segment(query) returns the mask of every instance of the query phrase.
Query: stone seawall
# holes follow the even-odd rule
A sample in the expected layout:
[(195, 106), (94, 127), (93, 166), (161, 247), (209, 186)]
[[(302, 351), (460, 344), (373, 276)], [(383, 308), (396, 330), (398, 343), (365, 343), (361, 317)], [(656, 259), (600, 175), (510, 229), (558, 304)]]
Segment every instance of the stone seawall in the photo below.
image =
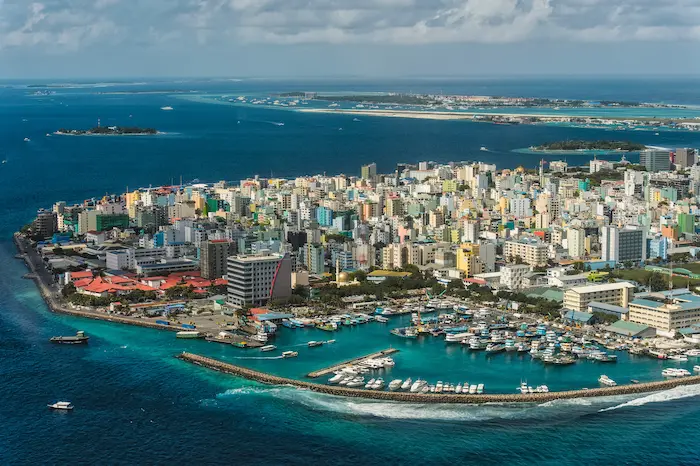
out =
[(230, 374), (263, 383), (277, 385), (288, 385), (330, 395), (391, 401), (422, 403), (450, 403), (471, 404), (517, 402), (527, 402), (538, 403), (563, 399), (583, 398), (632, 394), (638, 394), (663, 390), (680, 386), (700, 384), (700, 376), (694, 376), (662, 381), (631, 385), (568, 391), (530, 394), (526, 395), (518, 394), (493, 394), (469, 395), (445, 393), (439, 394), (425, 394), (366, 390), (319, 384), (281, 377), (249, 369), (199, 355), (184, 352), (176, 357), (184, 361), (224, 373)]
[(176, 325), (164, 325), (146, 321), (139, 319), (113, 315), (101, 312), (75, 309), (62, 306), (54, 296), (42, 275), (41, 271), (36, 268), (35, 261), (40, 260), (38, 253), (27, 249), (22, 238), (19, 234), (14, 234), (14, 242), (23, 260), (32, 273), (26, 278), (31, 278), (36, 284), (44, 300), (51, 311), (78, 317), (143, 327), (153, 329), (173, 331), (189, 330)]

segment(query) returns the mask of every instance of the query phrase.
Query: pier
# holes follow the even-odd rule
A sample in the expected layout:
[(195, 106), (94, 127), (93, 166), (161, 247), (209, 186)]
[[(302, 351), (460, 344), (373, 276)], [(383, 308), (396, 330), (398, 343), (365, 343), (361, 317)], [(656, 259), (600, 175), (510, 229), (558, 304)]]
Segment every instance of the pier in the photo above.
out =
[(524, 394), (454, 394), (450, 393), (430, 394), (366, 390), (321, 384), (280, 377), (231, 364), (199, 355), (184, 352), (176, 357), (180, 360), (214, 370), (262, 383), (276, 385), (288, 385), (324, 394), (349, 397), (401, 402), (428, 403), (476, 404), (491, 403), (515, 403), (520, 402), (539, 403), (563, 399), (586, 398), (632, 394), (640, 394), (670, 389), (675, 387), (700, 384), (700, 376), (692, 376), (662, 381), (612, 387), (542, 393)]
[(311, 378), (317, 378), (334, 372), (342, 369), (350, 365), (356, 364), (363, 360), (368, 359), (372, 359), (376, 358), (383, 357), (393, 354), (399, 351), (398, 349), (389, 348), (389, 349), (384, 350), (377, 352), (364, 356), (355, 358), (320, 370), (309, 373), (306, 377)]

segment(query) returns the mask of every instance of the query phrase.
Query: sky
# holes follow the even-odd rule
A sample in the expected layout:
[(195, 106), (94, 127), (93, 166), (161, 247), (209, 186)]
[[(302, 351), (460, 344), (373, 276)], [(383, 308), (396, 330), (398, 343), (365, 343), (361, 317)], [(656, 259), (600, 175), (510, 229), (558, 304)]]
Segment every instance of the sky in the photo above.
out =
[(700, 75), (700, 0), (39, 0), (0, 0), (0, 78), (153, 77), (180, 76), (280, 77), (352, 76), (357, 77), (539, 75)]

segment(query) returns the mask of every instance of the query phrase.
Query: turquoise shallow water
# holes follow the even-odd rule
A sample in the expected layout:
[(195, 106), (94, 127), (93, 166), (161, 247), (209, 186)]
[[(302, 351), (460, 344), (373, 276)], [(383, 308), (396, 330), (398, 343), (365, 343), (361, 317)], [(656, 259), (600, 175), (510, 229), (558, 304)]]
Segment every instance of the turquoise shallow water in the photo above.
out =
[[(23, 90), (1, 89), (0, 94), (0, 150), (8, 162), (0, 170), (0, 388), (5, 405), (0, 416), (0, 464), (106, 463), (110, 464), (197, 463), (226, 464), (243, 461), (249, 464), (344, 464), (429, 462), (433, 464), (699, 464), (700, 389), (688, 387), (642, 396), (546, 403), (542, 405), (430, 406), (343, 399), (282, 387), (267, 387), (193, 367), (172, 357), (185, 348), (294, 377), (354, 355), (393, 345), (401, 348), (393, 375), (457, 381), (477, 378), (493, 391), (513, 392), (521, 378), (558, 388), (593, 385), (599, 372), (596, 365), (547, 369), (526, 359), (507, 363), (508, 355), (474, 356), (435, 340), (409, 342), (386, 335), (388, 328), (375, 325), (329, 334), (318, 331), (280, 333), (279, 347), (332, 336), (338, 344), (313, 350), (302, 347), (296, 361), (238, 360), (234, 357), (251, 354), (211, 343), (177, 341), (172, 334), (49, 314), (31, 282), (19, 278), (25, 271), (9, 239), (13, 229), (30, 219), (35, 209), (59, 199), (74, 201), (131, 186), (162, 183), (180, 175), (206, 180), (235, 179), (257, 173), (300, 174), (310, 170), (355, 173), (359, 164), (376, 159), (385, 170), (397, 161), (476, 159), (486, 155), (503, 167), (530, 160), (510, 150), (564, 137), (598, 138), (599, 131), (578, 129), (494, 127), (483, 125), (373, 119), (373, 123), (339, 136), (337, 120), (315, 115), (289, 117), (283, 129), (263, 122), (276, 121), (269, 111), (232, 115), (228, 107), (176, 101), (164, 95), (122, 96), (91, 95), (83, 89), (48, 98), (26, 98)], [(151, 139), (125, 138), (46, 138), (44, 134), (64, 126), (88, 127), (97, 117), (119, 123), (131, 113), (136, 121), (175, 134)], [(526, 93), (537, 91), (564, 94), (583, 92), (579, 83), (461, 83), (465, 89), (490, 89)], [(658, 363), (650, 360), (623, 360), (604, 369), (610, 376), (624, 381), (629, 367), (637, 379), (658, 377)], [(55, 347), (46, 341), (52, 335), (72, 333), (81, 328), (93, 337), (87, 347)], [(49, 412), (44, 405), (57, 399), (71, 399), (78, 408), (68, 415)], [(696, 136), (675, 134), (658, 136), (673, 145), (700, 145)], [(481, 144), (494, 149), (494, 154), (478, 153)], [(638, 94), (657, 92), (659, 86), (649, 86)], [(381, 84), (362, 84), (363, 88), (381, 90)], [(253, 120), (238, 130), (235, 120)], [(174, 105), (174, 112), (159, 111), (162, 105)], [(264, 89), (291, 86), (266, 83)]]

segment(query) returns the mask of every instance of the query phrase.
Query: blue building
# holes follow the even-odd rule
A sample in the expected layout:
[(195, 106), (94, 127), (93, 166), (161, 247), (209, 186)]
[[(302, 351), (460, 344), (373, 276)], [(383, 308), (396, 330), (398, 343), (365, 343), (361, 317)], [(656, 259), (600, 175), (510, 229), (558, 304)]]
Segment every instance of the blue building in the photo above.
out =
[(667, 260), (668, 256), (668, 239), (665, 237), (660, 235), (653, 238), (647, 240), (648, 244), (647, 247), (648, 255), (648, 259), (660, 258), (663, 260)]
[(316, 219), (320, 226), (332, 226), (333, 222), (333, 217), (334, 213), (333, 210), (326, 207), (321, 206), (316, 209)]

